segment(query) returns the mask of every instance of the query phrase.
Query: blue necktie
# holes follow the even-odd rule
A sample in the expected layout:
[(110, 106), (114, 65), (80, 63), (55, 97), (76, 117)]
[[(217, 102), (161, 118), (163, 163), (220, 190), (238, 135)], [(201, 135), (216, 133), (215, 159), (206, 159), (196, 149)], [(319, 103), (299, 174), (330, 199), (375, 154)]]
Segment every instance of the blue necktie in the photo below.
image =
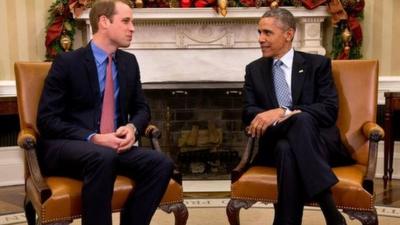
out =
[(284, 72), (282, 68), (280, 67), (283, 65), (283, 61), (278, 60), (274, 63), (273, 68), (273, 74), (275, 90), (276, 96), (280, 107), (290, 107), (292, 106), (292, 102), (291, 95), (289, 89), (289, 87), (286, 81)]

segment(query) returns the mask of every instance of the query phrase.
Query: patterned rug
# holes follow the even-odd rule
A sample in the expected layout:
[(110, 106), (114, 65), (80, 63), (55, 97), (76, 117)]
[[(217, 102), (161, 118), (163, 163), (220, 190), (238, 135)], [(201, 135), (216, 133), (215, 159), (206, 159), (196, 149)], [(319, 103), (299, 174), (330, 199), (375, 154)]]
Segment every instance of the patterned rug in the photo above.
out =
[[(225, 225), (229, 223), (225, 212), (226, 205), (230, 199), (191, 199), (185, 201), (189, 211), (189, 217), (187, 225)], [(240, 216), (242, 225), (249, 225), (272, 224), (273, 214), (273, 209), (272, 205), (265, 205), (261, 203), (257, 203), (251, 208), (247, 210), (241, 210), (241, 214)], [(382, 207), (377, 205), (377, 210), (379, 217), (379, 224), (388, 225), (396, 225), (400, 224), (400, 208)], [(304, 212), (303, 223), (309, 225), (318, 225), (325, 224), (321, 211), (315, 207), (306, 207)], [(25, 217), (23, 213), (17, 213), (0, 216), (0, 225), (26, 225)], [(173, 215), (165, 213), (158, 209), (150, 225), (170, 225), (174, 224), (174, 220)], [(352, 220), (345, 215), (348, 225), (358, 225), (361, 223), (356, 220)], [(114, 213), (113, 218), (114, 224), (119, 224), (119, 213)], [(71, 224), (76, 225), (80, 225), (80, 220), (76, 220)]]

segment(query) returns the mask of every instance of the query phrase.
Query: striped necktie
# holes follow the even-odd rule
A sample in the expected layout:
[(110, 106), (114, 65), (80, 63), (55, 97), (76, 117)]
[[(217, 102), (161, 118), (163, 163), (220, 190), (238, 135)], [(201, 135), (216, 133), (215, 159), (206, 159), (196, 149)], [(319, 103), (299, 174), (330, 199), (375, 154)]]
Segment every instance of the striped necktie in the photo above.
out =
[(280, 60), (278, 60), (274, 63), (273, 68), (273, 75), (275, 90), (276, 96), (280, 107), (291, 107), (292, 105), (292, 101), (288, 85), (285, 78), (285, 74), (282, 68), (281, 67), (284, 63)]

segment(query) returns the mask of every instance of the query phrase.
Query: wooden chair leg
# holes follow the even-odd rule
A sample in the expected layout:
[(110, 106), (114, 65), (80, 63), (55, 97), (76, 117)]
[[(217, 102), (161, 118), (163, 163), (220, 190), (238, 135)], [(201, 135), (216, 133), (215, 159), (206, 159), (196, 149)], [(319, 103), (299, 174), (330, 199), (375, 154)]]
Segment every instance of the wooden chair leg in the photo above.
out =
[(230, 225), (240, 225), (240, 216), (239, 218), (240, 209), (243, 208), (247, 209), (251, 207), (252, 205), (256, 203), (256, 201), (251, 201), (235, 199), (231, 199), (228, 204), (226, 210), (227, 215), (228, 219)]
[[(42, 225), (42, 224), (39, 218), (36, 218), (36, 212), (31, 202), (28, 198), (25, 197), (24, 202), (24, 208), (27, 225)], [(73, 221), (64, 221), (60, 222), (57, 222), (49, 224), (47, 225), (68, 225)]]
[(226, 210), (227, 215), (228, 219), (230, 225), (240, 225), (240, 220), (239, 215), (241, 207), (239, 205), (238, 207), (239, 200), (235, 200), (231, 199), (228, 203)]
[(378, 218), (377, 213), (375, 208), (373, 211), (361, 211), (344, 209), (343, 212), (347, 214), (348, 214), (351, 219), (356, 219), (360, 221), (363, 225), (378, 225)]
[(24, 207), (25, 215), (27, 222), (28, 225), (35, 225), (36, 223), (36, 213), (34, 208), (30, 200), (26, 197), (25, 196), (24, 203)]
[(188, 217), (188, 211), (186, 205), (183, 203), (176, 203), (172, 204), (162, 205), (160, 207), (164, 212), (169, 213), (173, 212), (174, 213), (175, 221), (175, 225), (186, 225)]

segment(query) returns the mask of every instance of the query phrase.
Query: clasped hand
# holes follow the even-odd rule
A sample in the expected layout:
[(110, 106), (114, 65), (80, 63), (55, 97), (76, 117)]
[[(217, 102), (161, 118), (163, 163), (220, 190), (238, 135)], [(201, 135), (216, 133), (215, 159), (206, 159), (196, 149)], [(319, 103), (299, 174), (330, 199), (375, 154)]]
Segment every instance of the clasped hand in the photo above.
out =
[(96, 144), (108, 147), (114, 149), (117, 153), (121, 153), (126, 151), (130, 149), (136, 141), (135, 136), (135, 132), (133, 127), (125, 125), (118, 128), (115, 132), (111, 133), (101, 134), (96, 134), (89, 140), (95, 144)]

